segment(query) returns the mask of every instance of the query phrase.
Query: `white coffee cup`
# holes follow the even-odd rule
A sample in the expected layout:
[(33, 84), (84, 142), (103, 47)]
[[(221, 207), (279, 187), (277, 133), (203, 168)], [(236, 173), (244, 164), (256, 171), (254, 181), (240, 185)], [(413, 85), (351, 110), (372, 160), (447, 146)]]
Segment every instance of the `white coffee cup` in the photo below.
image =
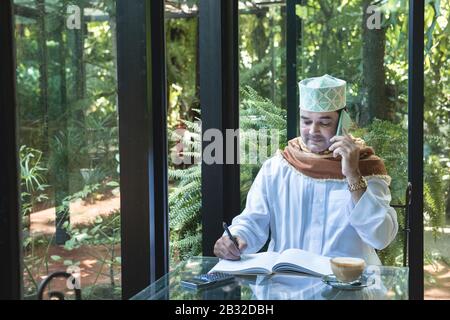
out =
[(364, 260), (359, 258), (347, 257), (336, 257), (330, 260), (331, 268), (333, 272), (337, 279), (343, 282), (351, 282), (356, 280), (360, 278), (364, 270), (366, 265)]

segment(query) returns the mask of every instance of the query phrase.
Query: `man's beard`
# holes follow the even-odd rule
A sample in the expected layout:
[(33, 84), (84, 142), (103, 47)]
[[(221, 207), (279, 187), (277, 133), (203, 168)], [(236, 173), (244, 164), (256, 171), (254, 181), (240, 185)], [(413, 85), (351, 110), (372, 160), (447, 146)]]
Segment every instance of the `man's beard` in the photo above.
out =
[(312, 152), (319, 153), (328, 150), (330, 144), (328, 140), (322, 136), (318, 137), (319, 136), (314, 137), (307, 135), (305, 143)]

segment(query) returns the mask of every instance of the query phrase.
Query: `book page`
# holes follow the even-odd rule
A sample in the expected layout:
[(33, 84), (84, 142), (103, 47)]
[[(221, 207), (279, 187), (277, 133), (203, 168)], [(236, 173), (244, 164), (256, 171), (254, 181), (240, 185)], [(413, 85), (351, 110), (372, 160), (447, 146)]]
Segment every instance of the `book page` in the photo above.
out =
[(283, 252), (279, 257), (276, 262), (274, 267), (274, 271), (279, 272), (283, 271), (284, 272), (296, 272), (294, 271), (308, 273), (319, 276), (324, 275), (332, 274), (330, 263), (330, 258), (313, 253), (304, 250), (298, 249), (288, 249)]
[(267, 274), (272, 273), (272, 267), (279, 256), (279, 253), (275, 252), (262, 252), (264, 253), (248, 254), (242, 254), (240, 260), (234, 261), (222, 259), (216, 266), (212, 268), (209, 272), (224, 272), (238, 274)]

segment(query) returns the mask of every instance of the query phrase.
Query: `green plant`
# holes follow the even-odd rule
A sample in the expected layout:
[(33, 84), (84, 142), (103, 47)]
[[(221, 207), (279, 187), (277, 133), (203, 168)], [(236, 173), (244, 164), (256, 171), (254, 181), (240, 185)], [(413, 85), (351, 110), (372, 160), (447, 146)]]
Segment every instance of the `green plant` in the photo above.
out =
[(401, 125), (392, 123), (388, 121), (384, 121), (376, 119), (370, 125), (364, 128), (359, 128), (355, 130), (354, 135), (361, 138), (370, 146), (374, 148), (376, 155), (380, 156), (383, 160), (389, 175), (393, 178), (390, 186), (392, 198), (392, 203), (399, 204), (403, 204), (405, 200), (405, 192), (408, 180), (407, 174), (408, 162), (408, 134), (407, 129)]
[[(169, 168), (168, 175), (171, 180), (178, 183), (170, 190), (169, 197), (169, 215), (170, 237), (170, 245), (171, 257), (175, 262), (193, 255), (197, 255), (201, 253), (201, 227), (200, 220), (201, 198), (201, 164), (195, 164), (185, 169), (177, 169), (173, 167)], [(182, 151), (178, 156), (192, 157), (197, 160), (200, 158), (201, 140), (201, 127), (196, 123), (188, 121), (183, 121), (190, 133), (190, 135), (194, 139), (187, 139), (186, 135), (182, 136), (176, 132), (172, 132), (172, 140), (179, 141), (183, 141), (183, 145), (188, 149)]]
[[(91, 252), (87, 253), (100, 262), (100, 267), (96, 275), (94, 282), (90, 284), (90, 289), (83, 293), (87, 299), (93, 299), (94, 297), (113, 298), (117, 298), (117, 295), (120, 291), (120, 285), (116, 281), (116, 275), (121, 266), (121, 257), (116, 252), (121, 241), (120, 216), (120, 211), (117, 210), (106, 216), (98, 216), (93, 223), (85, 226), (77, 226), (75, 228), (68, 224), (64, 226), (70, 235), (70, 239), (65, 243), (64, 248), (69, 251), (85, 246), (92, 246), (105, 248), (106, 252), (103, 256), (98, 249), (93, 253)], [(101, 289), (96, 288), (101, 285), (97, 282), (102, 274), (108, 276), (110, 282), (108, 287), (102, 286), (102, 293), (97, 292)], [(108, 271), (106, 274), (102, 270), (106, 267)]]
[(438, 229), (445, 224), (445, 199), (444, 195), (447, 188), (448, 183), (445, 179), (446, 174), (448, 178), (448, 171), (442, 164), (438, 156), (434, 155), (430, 155), (425, 162), (424, 171), (424, 211), (425, 225), (431, 227), (433, 231), (433, 234), (435, 241), (439, 234)]
[[(364, 128), (359, 128), (354, 131), (353, 135), (361, 138), (365, 141), (367, 145), (373, 147), (376, 154), (383, 159), (388, 173), (392, 179), (390, 189), (392, 198), (391, 204), (403, 205), (405, 202), (405, 192), (408, 180), (407, 173), (407, 163), (408, 151), (407, 130), (403, 126), (386, 121), (375, 119), (371, 124)], [(396, 239), (386, 248), (377, 253), (384, 265), (402, 265), (403, 261), (403, 252), (405, 223), (405, 211), (400, 209), (396, 209), (399, 226), (399, 230)]]
[[(391, 189), (392, 199), (391, 204), (404, 204), (405, 200), (405, 191), (408, 179), (407, 174), (408, 150), (407, 129), (402, 126), (387, 121), (375, 120), (372, 124), (365, 128), (356, 130), (355, 135), (363, 138), (369, 146), (374, 147), (376, 154), (384, 160), (388, 173), (392, 178)], [(446, 175), (448, 176), (448, 171), (442, 164), (443, 160), (434, 155), (429, 155), (426, 160), (425, 164), (424, 187), (424, 207), (425, 221), (426, 225), (432, 227), (434, 236), (437, 237), (437, 230), (444, 224), (445, 212), (445, 201), (443, 196), (447, 187), (445, 179)], [(405, 226), (404, 223), (405, 218), (403, 210), (397, 210), (400, 229), (396, 240), (387, 248), (379, 253), (384, 264), (391, 265), (398, 265), (402, 263), (401, 259), (404, 240), (403, 234)]]
[[(251, 86), (245, 86), (240, 89), (241, 97), (241, 108), (240, 119), (241, 137), (245, 144), (244, 148), (247, 149), (253, 148), (253, 150), (264, 148), (265, 153), (269, 157), (273, 155), (277, 150), (277, 148), (282, 149), (287, 145), (287, 138), (286, 121), (287, 115), (286, 110), (274, 104), (270, 99), (264, 98), (259, 94)], [(240, 185), (241, 203), (241, 209), (244, 209), (247, 195), (252, 183), (265, 159), (260, 157), (257, 164), (241, 164), (241, 181)], [(272, 141), (272, 133), (276, 133), (278, 141)], [(253, 130), (258, 131), (258, 140), (253, 135)], [(267, 140), (267, 147), (260, 143)]]
[(23, 224), (23, 236), (22, 245), (24, 252), (24, 266), (27, 277), (24, 282), (31, 284), (25, 287), (25, 296), (34, 295), (37, 291), (38, 285), (38, 281), (35, 277), (33, 269), (45, 267), (48, 269), (48, 264), (46, 260), (39, 257), (39, 248), (49, 245), (46, 238), (33, 236), (30, 231), (31, 222), (30, 217), (35, 204), (48, 200), (47, 195), (43, 192), (49, 187), (45, 183), (45, 173), (49, 170), (42, 166), (42, 152), (33, 148), (24, 145), (20, 147), (19, 154), (20, 163), (21, 209)]
[(26, 249), (31, 240), (29, 236), (30, 216), (33, 210), (33, 206), (38, 203), (48, 200), (48, 196), (43, 192), (49, 187), (45, 183), (45, 174), (48, 170), (42, 166), (42, 152), (24, 145), (20, 147), (19, 153), (20, 165), (21, 204), (21, 208), (25, 237), (23, 242)]

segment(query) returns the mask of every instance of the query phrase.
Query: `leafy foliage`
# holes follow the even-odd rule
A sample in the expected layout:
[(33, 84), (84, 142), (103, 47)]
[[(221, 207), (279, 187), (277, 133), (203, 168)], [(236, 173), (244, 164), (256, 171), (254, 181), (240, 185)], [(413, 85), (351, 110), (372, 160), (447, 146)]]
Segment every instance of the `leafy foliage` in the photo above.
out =
[(403, 204), (408, 180), (407, 171), (408, 165), (407, 161), (408, 153), (407, 129), (403, 128), (402, 125), (394, 124), (390, 122), (376, 119), (372, 124), (365, 128), (361, 128), (355, 131), (355, 135), (364, 139), (369, 146), (373, 147), (377, 155), (381, 157), (384, 161), (389, 175), (393, 178), (391, 184), (392, 203), (399, 204)]
[[(375, 120), (372, 124), (365, 128), (360, 128), (355, 131), (354, 135), (365, 140), (366, 144), (374, 148), (377, 155), (383, 159), (387, 170), (392, 179), (390, 187), (392, 199), (391, 205), (405, 205), (405, 194), (408, 180), (407, 169), (408, 146), (407, 137), (407, 130), (400, 125), (394, 124), (388, 121)], [(378, 253), (383, 264), (388, 265), (402, 265), (403, 261), (403, 247), (405, 239), (405, 211), (401, 209), (397, 209), (397, 217), (399, 225), (399, 230), (396, 239), (385, 249)]]
[[(182, 169), (169, 168), (168, 174), (170, 179), (179, 183), (170, 191), (169, 198), (169, 212), (170, 242), (171, 258), (176, 261), (194, 255), (199, 255), (201, 252), (201, 226), (200, 221), (201, 197), (201, 164), (196, 164), (188, 168)], [(182, 136), (174, 131), (173, 136), (174, 140), (179, 139), (187, 149), (187, 153), (193, 150), (192, 155), (195, 159), (200, 159), (201, 141), (201, 128), (198, 124), (184, 120), (184, 123), (191, 134)], [(190, 156), (181, 151), (177, 156)]]
[[(108, 272), (106, 273), (109, 277), (110, 281), (110, 286), (103, 289), (109, 298), (113, 298), (120, 299), (120, 285), (116, 279), (117, 273), (121, 266), (121, 256), (116, 254), (121, 240), (120, 217), (120, 211), (116, 210), (107, 216), (99, 216), (95, 219), (94, 223), (84, 227), (80, 226), (74, 228), (69, 225), (66, 226), (70, 234), (70, 239), (65, 244), (64, 248), (69, 251), (85, 246), (96, 246), (104, 248), (106, 253), (102, 254), (99, 250), (89, 253), (101, 264), (94, 283), (88, 285), (95, 288), (100, 274), (105, 272), (103, 270), (105, 266)], [(94, 290), (90, 290), (88, 295), (85, 294), (86, 298), (92, 299), (91, 295), (95, 294)], [(105, 296), (96, 296), (96, 298), (105, 298)]]
[[(48, 186), (45, 183), (45, 174), (48, 170), (44, 167), (42, 167), (42, 152), (38, 150), (25, 146), (21, 146), (19, 153), (21, 178), (20, 177), (21, 185), (21, 190), (22, 214), (24, 217), (29, 215), (33, 209), (33, 205), (44, 201), (48, 199), (47, 195), (43, 193)], [(29, 220), (25, 224), (29, 227)]]
[(443, 166), (438, 156), (430, 156), (427, 161), (425, 166), (424, 189), (424, 208), (425, 224), (433, 228), (433, 234), (435, 238), (438, 237), (438, 231), (441, 226), (445, 225), (445, 199), (443, 196), (449, 185), (448, 180), (449, 180), (448, 176), (449, 172)]
[[(269, 157), (273, 155), (279, 148), (283, 149), (287, 143), (286, 116), (286, 110), (276, 105), (269, 99), (261, 97), (252, 87), (247, 86), (240, 89), (241, 95), (241, 109), (240, 124), (242, 140), (244, 141), (246, 150), (250, 148), (264, 148), (265, 146), (259, 143), (262, 141), (267, 141), (267, 146), (271, 146), (265, 153)], [(258, 159), (258, 164), (241, 164), (241, 210), (245, 207), (246, 198), (252, 183), (258, 172), (261, 165), (266, 159)], [(253, 130), (259, 130), (259, 135), (258, 140), (251, 136)], [(272, 133), (276, 133), (277, 141), (272, 141)], [(268, 130), (266, 134), (262, 130), (264, 129)], [(257, 143), (257, 146), (251, 145)]]

